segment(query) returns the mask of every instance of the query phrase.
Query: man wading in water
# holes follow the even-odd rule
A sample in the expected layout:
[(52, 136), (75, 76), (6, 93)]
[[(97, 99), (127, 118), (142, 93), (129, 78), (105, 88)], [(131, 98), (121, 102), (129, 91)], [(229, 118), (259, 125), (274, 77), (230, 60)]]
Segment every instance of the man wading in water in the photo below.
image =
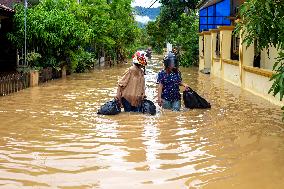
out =
[(179, 71), (178, 66), (178, 61), (176, 57), (173, 53), (168, 53), (164, 59), (164, 69), (159, 72), (157, 81), (158, 87), (158, 102), (159, 106), (161, 106), (166, 109), (170, 109), (174, 111), (179, 111), (181, 106), (181, 98), (179, 86), (184, 86), (186, 91), (187, 90), (189, 89), (188, 85), (182, 82), (181, 72)]
[(118, 82), (118, 86), (116, 98), (119, 102), (124, 108), (125, 112), (141, 112), (141, 103), (142, 101), (145, 97), (145, 84), (144, 71), (143, 69), (147, 64), (144, 54), (140, 54), (140, 52), (136, 52), (133, 56), (133, 65), (127, 70), (123, 76)]

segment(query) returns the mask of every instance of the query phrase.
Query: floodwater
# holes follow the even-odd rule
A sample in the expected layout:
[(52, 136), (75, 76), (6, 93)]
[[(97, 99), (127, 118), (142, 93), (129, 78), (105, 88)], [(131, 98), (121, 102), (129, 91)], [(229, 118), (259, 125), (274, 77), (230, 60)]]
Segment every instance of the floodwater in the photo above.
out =
[[(97, 115), (96, 112), (101, 105), (115, 96), (116, 81), (130, 64), (121, 66), (96, 70), (91, 73), (73, 75), (63, 80), (53, 81), (35, 88), (30, 88), (14, 94), (0, 98), (0, 188), (6, 189), (23, 188), (58, 188), (63, 189), (80, 188), (119, 189), (186, 189), (190, 188), (221, 189), (235, 188), (242, 189), (277, 189), (284, 188), (284, 125), (281, 120), (282, 114), (280, 107), (272, 105), (266, 101), (222, 80), (199, 73), (196, 68), (181, 69), (184, 81), (212, 104), (212, 110), (189, 110), (182, 108), (181, 112), (172, 112), (158, 108), (158, 113), (154, 116), (132, 113), (124, 113), (114, 116), (107, 116)], [(157, 72), (161, 69), (161, 63), (155, 58), (147, 69), (146, 81), (147, 87), (147, 95), (150, 100), (156, 100), (156, 86), (155, 81)]]

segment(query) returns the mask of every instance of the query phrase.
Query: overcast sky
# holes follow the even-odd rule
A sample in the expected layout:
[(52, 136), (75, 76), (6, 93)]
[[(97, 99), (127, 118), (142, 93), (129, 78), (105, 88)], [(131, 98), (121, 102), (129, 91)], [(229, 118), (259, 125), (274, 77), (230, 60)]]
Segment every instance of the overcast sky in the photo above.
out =
[[(151, 6), (155, 1), (156, 0), (133, 0), (132, 5), (132, 7), (138, 6), (142, 7), (146, 7), (147, 8)], [(146, 24), (150, 21), (152, 20), (147, 16), (135, 15), (135, 20), (144, 24)], [(150, 8), (156, 8), (160, 6), (162, 6), (160, 5), (159, 0)]]
[[(156, 0), (133, 0), (132, 5), (132, 7), (139, 6), (143, 7), (147, 7), (147, 8), (152, 5), (152, 3)], [(161, 6), (159, 2), (159, 0), (151, 7), (155, 8)]]

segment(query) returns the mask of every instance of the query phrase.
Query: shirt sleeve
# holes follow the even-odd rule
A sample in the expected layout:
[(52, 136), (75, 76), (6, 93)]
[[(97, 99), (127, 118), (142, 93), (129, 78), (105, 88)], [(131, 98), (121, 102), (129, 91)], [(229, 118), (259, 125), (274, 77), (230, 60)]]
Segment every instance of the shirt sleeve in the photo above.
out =
[(164, 75), (162, 71), (160, 73), (159, 71), (157, 78), (157, 82), (155, 83), (159, 84), (161, 84), (159, 83), (163, 84)]
[(126, 87), (130, 79), (131, 73), (130, 69), (128, 69), (124, 74), (120, 80), (118, 81), (118, 85), (124, 88), (125, 87)]

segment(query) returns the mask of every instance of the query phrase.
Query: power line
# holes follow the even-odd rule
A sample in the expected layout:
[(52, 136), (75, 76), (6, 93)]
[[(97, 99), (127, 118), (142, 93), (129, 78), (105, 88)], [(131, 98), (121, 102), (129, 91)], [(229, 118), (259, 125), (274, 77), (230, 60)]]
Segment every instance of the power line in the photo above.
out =
[(149, 8), (148, 6), (148, 9), (152, 7), (158, 0), (155, 0), (154, 3), (151, 4)]
[(154, 0), (154, 2), (147, 8), (140, 12), (141, 15), (143, 16), (144, 13), (146, 13), (146, 10), (151, 8), (158, 0)]

